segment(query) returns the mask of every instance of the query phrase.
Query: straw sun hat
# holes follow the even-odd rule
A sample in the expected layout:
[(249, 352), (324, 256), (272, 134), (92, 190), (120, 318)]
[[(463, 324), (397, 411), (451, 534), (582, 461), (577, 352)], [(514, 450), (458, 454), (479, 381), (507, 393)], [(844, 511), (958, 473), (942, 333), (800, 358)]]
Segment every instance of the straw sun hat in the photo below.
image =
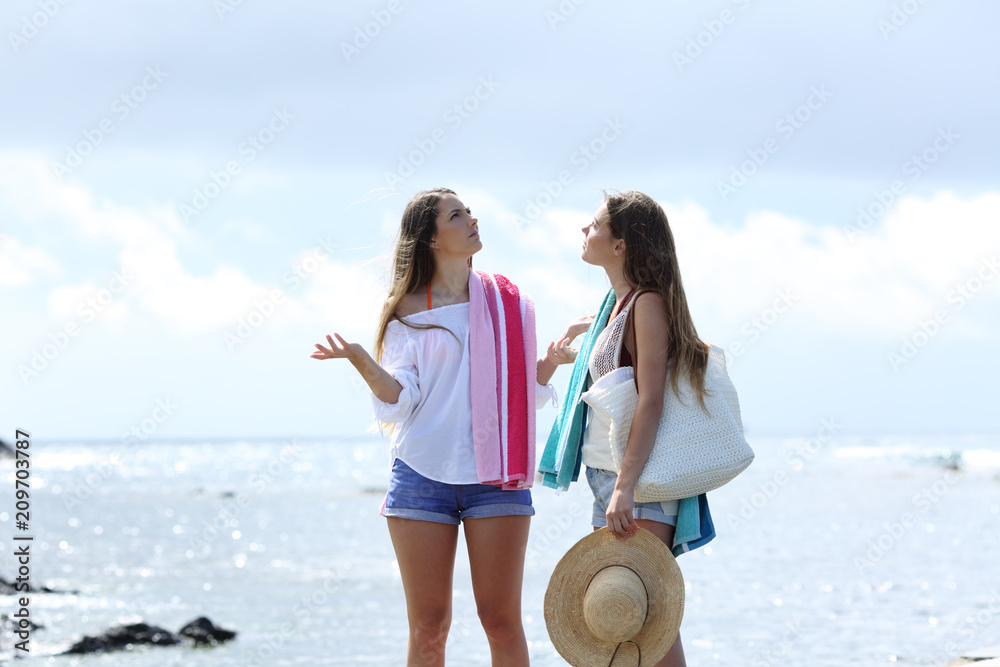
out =
[(683, 614), (684, 586), (682, 573), (668, 547), (647, 530), (639, 529), (633, 537), (620, 542), (605, 527), (582, 539), (569, 550), (556, 566), (545, 596), (544, 610), (547, 629), (554, 646), (573, 667), (646, 667), (654, 665), (666, 655), (676, 638)]

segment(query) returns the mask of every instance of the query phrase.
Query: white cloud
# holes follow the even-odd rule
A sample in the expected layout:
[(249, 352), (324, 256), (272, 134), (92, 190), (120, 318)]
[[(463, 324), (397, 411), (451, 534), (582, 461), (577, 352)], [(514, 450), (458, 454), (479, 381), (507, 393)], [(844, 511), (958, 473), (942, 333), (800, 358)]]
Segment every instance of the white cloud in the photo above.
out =
[(106, 284), (101, 286), (89, 280), (84, 283), (60, 286), (51, 290), (48, 296), (49, 313), (58, 321), (65, 322), (83, 317), (85, 321), (91, 321), (99, 315), (102, 322), (115, 324), (116, 329), (121, 330), (130, 320), (130, 314), (125, 297), (128, 287), (127, 282), (122, 289), (117, 283), (113, 284), (115, 292)]
[[(828, 332), (876, 331), (894, 333), (913, 327), (914, 320), (928, 316), (943, 305), (954, 288), (976, 274), (983, 260), (1000, 252), (1000, 193), (990, 193), (965, 200), (945, 191), (932, 198), (906, 197), (878, 224), (853, 243), (843, 228), (815, 228), (807, 222), (768, 212), (751, 215), (743, 228), (723, 234), (708, 224), (705, 216), (689, 216), (700, 222), (692, 229), (674, 224), (684, 268), (695, 280), (707, 282), (711, 299), (739, 313), (742, 300), (758, 295), (759, 300), (780, 287), (790, 286), (802, 291), (801, 313)], [(987, 285), (987, 294), (998, 295), (999, 279)], [(687, 221), (690, 217), (678, 212), (676, 219)]]
[[(106, 267), (96, 280), (92, 277), (58, 286), (48, 296), (51, 316), (63, 320), (90, 294), (112, 280), (116, 271), (126, 277), (125, 303), (141, 312), (152, 316), (176, 333), (189, 334), (212, 331), (229, 324), (241, 315), (245, 303), (268, 292), (267, 288), (257, 284), (236, 268), (221, 264), (208, 276), (195, 276), (186, 271), (179, 258), (175, 239), (188, 233), (170, 207), (140, 211), (96, 199), (90, 191), (80, 185), (59, 182), (43, 158), (17, 154), (0, 154), (0, 204), (27, 223), (43, 216), (53, 216), (90, 241), (118, 246), (119, 265)], [(125, 318), (119, 302), (115, 312)]]
[[(996, 298), (1000, 290), (988, 264), (1000, 249), (1000, 192), (965, 198), (944, 191), (932, 198), (903, 197), (895, 208), (852, 243), (844, 228), (822, 227), (773, 211), (752, 212), (740, 227), (730, 228), (713, 222), (708, 211), (692, 201), (664, 202), (677, 243), (686, 289), (700, 329), (729, 332), (771, 304), (778, 290), (790, 290), (799, 298), (788, 319), (824, 334), (893, 335), (912, 329), (917, 321), (948, 305), (949, 294), (982, 271), (987, 278), (975, 295), (977, 300)], [(98, 200), (82, 186), (57, 182), (45, 161), (32, 156), (0, 154), (0, 208), (26, 222), (55, 215), (92, 243), (115, 245), (120, 263), (60, 285), (46, 295), (51, 315), (59, 320), (71, 315), (81, 300), (103, 288), (115, 269), (136, 277), (114, 311), (118, 320), (151, 317), (178, 334), (226, 331), (275, 288), (283, 289), (287, 299), (274, 326), (281, 329), (297, 326), (339, 327), (358, 338), (370, 335), (386, 292), (388, 245), (369, 262), (351, 265), (329, 257), (298, 287), (258, 284), (236, 266), (219, 264), (206, 275), (196, 275), (183, 265), (177, 247), (197, 233), (181, 224), (172, 208), (137, 210)], [(512, 276), (554, 319), (593, 310), (605, 288), (603, 274), (579, 260), (580, 230), (594, 212), (550, 208), (521, 228), (513, 223), (515, 213), (484, 191), (471, 190), (462, 194), (481, 219), (486, 247), (477, 266)], [(58, 259), (9, 237), (0, 252), (0, 285), (23, 287), (38, 275), (58, 275), (63, 270)], [(382, 237), (397, 230), (400, 206), (388, 207), (386, 198), (361, 204), (394, 208), (381, 216)], [(976, 326), (954, 329), (975, 334)]]
[[(289, 265), (299, 266), (301, 280), (293, 284), (262, 285), (253, 280), (237, 267), (220, 263), (207, 275), (195, 275), (183, 266), (177, 245), (197, 233), (182, 225), (173, 209), (135, 210), (104, 201), (98, 203), (92, 193), (80, 185), (59, 183), (43, 160), (32, 156), (0, 154), (0, 205), (24, 221), (52, 215), (91, 242), (116, 246), (119, 265), (107, 267), (103, 273), (60, 284), (46, 294), (50, 317), (60, 322), (77, 316), (80, 306), (110, 286), (116, 273), (125, 278), (126, 290), (116, 290), (113, 302), (100, 315), (119, 324), (130, 319), (153, 318), (174, 333), (185, 335), (230, 331), (260, 303), (271, 298), (275, 290), (281, 290), (282, 299), (266, 326), (278, 330), (314, 325), (319, 333), (336, 330), (365, 342), (366, 346), (386, 292), (386, 254), (357, 266), (335, 260), (319, 245), (304, 251)], [(59, 264), (44, 251), (27, 249), (15, 239), (8, 239), (0, 259), (0, 283), (18, 285), (30, 282), (29, 269), (53, 273), (59, 270)], [(262, 230), (252, 226), (252, 235)], [(15, 264), (8, 256), (19, 258)]]
[(218, 236), (222, 238), (230, 236), (235, 236), (247, 241), (259, 242), (271, 239), (272, 236), (266, 228), (255, 221), (243, 219), (230, 219), (223, 223), (218, 232)]
[[(1000, 193), (987, 193), (967, 200), (945, 191), (932, 198), (904, 197), (880, 224), (874, 225), (852, 243), (844, 228), (819, 227), (804, 220), (769, 211), (751, 213), (740, 228), (727, 228), (712, 221), (708, 211), (694, 202), (661, 202), (668, 214), (690, 303), (711, 328), (733, 328), (773, 302), (778, 290), (790, 290), (798, 298), (792, 318), (827, 333), (892, 334), (911, 329), (916, 321), (948, 305), (948, 295), (982, 271), (988, 273), (988, 261), (1000, 255)], [(575, 291), (590, 293), (595, 290), (580, 281), (579, 229), (594, 212), (549, 209), (518, 233), (512, 234), (520, 259), (541, 289), (535, 299), (566, 298)], [(1000, 294), (1000, 275), (986, 280), (976, 299), (995, 298)], [(499, 220), (510, 213), (498, 205), (489, 212)]]
[(33, 283), (39, 275), (56, 276), (63, 272), (62, 265), (41, 248), (25, 246), (16, 238), (8, 234), (0, 234), (0, 286), (14, 287)]
[(359, 342), (370, 351), (370, 339), (387, 293), (388, 282), (379, 265), (374, 262), (359, 266), (352, 266), (336, 261), (329, 261), (323, 265), (309, 281), (304, 292), (294, 300), (292, 307), (301, 310), (288, 320), (297, 323), (307, 323), (321, 328), (321, 334), (337, 332), (353, 342)]

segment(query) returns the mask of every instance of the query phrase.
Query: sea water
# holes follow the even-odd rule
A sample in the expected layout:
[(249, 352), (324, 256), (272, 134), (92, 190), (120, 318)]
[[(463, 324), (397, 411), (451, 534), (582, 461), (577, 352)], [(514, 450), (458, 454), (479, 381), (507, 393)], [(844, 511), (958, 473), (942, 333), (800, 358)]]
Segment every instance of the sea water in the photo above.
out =
[[(32, 584), (69, 592), (32, 594), (31, 619), (43, 627), (31, 633), (31, 657), (51, 665), (404, 665), (407, 627), (402, 586), (384, 519), (378, 515), (390, 466), (381, 440), (376, 436), (332, 441), (268, 441), (152, 443), (35, 443), (32, 450)], [(822, 429), (811, 438), (750, 438), (758, 458), (736, 481), (708, 495), (718, 535), (711, 545), (679, 557), (687, 595), (681, 636), (690, 665), (944, 665), (968, 650), (1000, 642), (1000, 441), (999, 437), (843, 438)], [(536, 486), (523, 593), (523, 618), (533, 665), (564, 665), (546, 633), (542, 603), (552, 569), (570, 546), (589, 532), (592, 498), (584, 481), (561, 494)], [(85, 634), (95, 635), (115, 625), (142, 621), (174, 631), (200, 615), (239, 633), (235, 641), (214, 648), (154, 647), (99, 656), (55, 656)], [(460, 540), (453, 588), (453, 620), (447, 648), (449, 665), (490, 665), (487, 642), (477, 618), (464, 542)], [(0, 573), (10, 580), (14, 572), (14, 464), (0, 460)], [(3, 634), (0, 660), (14, 654), (10, 632)], [(17, 599), (0, 595), (0, 614), (14, 612)]]

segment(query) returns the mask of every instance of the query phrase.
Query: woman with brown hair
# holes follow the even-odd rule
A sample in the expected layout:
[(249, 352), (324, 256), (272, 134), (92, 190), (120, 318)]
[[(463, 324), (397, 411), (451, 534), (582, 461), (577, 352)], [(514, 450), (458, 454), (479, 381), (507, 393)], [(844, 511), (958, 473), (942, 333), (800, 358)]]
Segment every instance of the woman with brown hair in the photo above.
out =
[(521, 590), (530, 516), (534, 514), (529, 488), (534, 476), (534, 409), (556, 395), (548, 383), (557, 365), (552, 356), (566, 353), (552, 346), (544, 359), (537, 360), (533, 304), (502, 276), (472, 270), (472, 256), (482, 248), (477, 219), (451, 190), (441, 188), (418, 193), (405, 208), (394, 258), (392, 285), (379, 321), (372, 359), (360, 344), (348, 342), (335, 333), (311, 355), (317, 359), (348, 359), (370, 386), (376, 418), (392, 432), (390, 485), (380, 514), (386, 517), (404, 588), (409, 626), (407, 665), (443, 665), (452, 611), (452, 578), (460, 523), (464, 523), (477, 610), (489, 642), (493, 665), (528, 665), (528, 650), (521, 620)]
[[(686, 375), (703, 406), (705, 373), (710, 347), (699, 338), (691, 317), (679, 271), (673, 237), (664, 210), (651, 198), (634, 190), (607, 194), (593, 220), (583, 228), (582, 260), (605, 269), (611, 286), (596, 317), (580, 319), (571, 326), (556, 345), (556, 358), (567, 363), (573, 355), (562, 351), (577, 336), (586, 331), (567, 394), (539, 465), (547, 487), (564, 488), (577, 478), (581, 462), (595, 496), (593, 523), (595, 531), (604, 526), (619, 539), (629, 539), (639, 527), (650, 531), (676, 554), (704, 545), (715, 536), (705, 496), (664, 502), (635, 503), (635, 485), (651, 452), (664, 404), (665, 386), (676, 393), (679, 376)], [(617, 471), (611, 452), (609, 427), (587, 410), (580, 396), (592, 383), (620, 366), (633, 366), (633, 358), (639, 362), (635, 372), (638, 398), (625, 451)], [(659, 665), (685, 665), (680, 636)], [(678, 527), (679, 514), (696, 525)], [(681, 504), (692, 507), (692, 512), (679, 512)], [(667, 386), (668, 368), (671, 381)]]

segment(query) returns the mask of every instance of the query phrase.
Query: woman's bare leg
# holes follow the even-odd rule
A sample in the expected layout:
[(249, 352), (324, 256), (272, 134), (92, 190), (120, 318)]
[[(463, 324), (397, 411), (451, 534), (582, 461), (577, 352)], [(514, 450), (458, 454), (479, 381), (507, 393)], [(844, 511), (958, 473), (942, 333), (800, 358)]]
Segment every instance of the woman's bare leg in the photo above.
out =
[[(651, 532), (659, 539), (666, 544), (668, 548), (672, 547), (675, 530), (675, 527), (668, 524), (647, 520), (637, 519), (636, 522), (639, 526)], [(667, 654), (655, 667), (686, 667), (686, 662), (679, 632), (676, 640)]]
[(493, 667), (526, 667), (529, 663), (527, 644), (522, 624), (521, 603), (524, 563), (530, 523), (530, 516), (500, 516), (500, 517), (465, 519), (465, 533), (469, 553), (473, 588), (479, 616), (489, 640)]
[(388, 517), (388, 527), (399, 567), (405, 594), (409, 629), (409, 637), (406, 667), (443, 667), (445, 663), (445, 645), (451, 621), (453, 573), (459, 526), (434, 522)]

